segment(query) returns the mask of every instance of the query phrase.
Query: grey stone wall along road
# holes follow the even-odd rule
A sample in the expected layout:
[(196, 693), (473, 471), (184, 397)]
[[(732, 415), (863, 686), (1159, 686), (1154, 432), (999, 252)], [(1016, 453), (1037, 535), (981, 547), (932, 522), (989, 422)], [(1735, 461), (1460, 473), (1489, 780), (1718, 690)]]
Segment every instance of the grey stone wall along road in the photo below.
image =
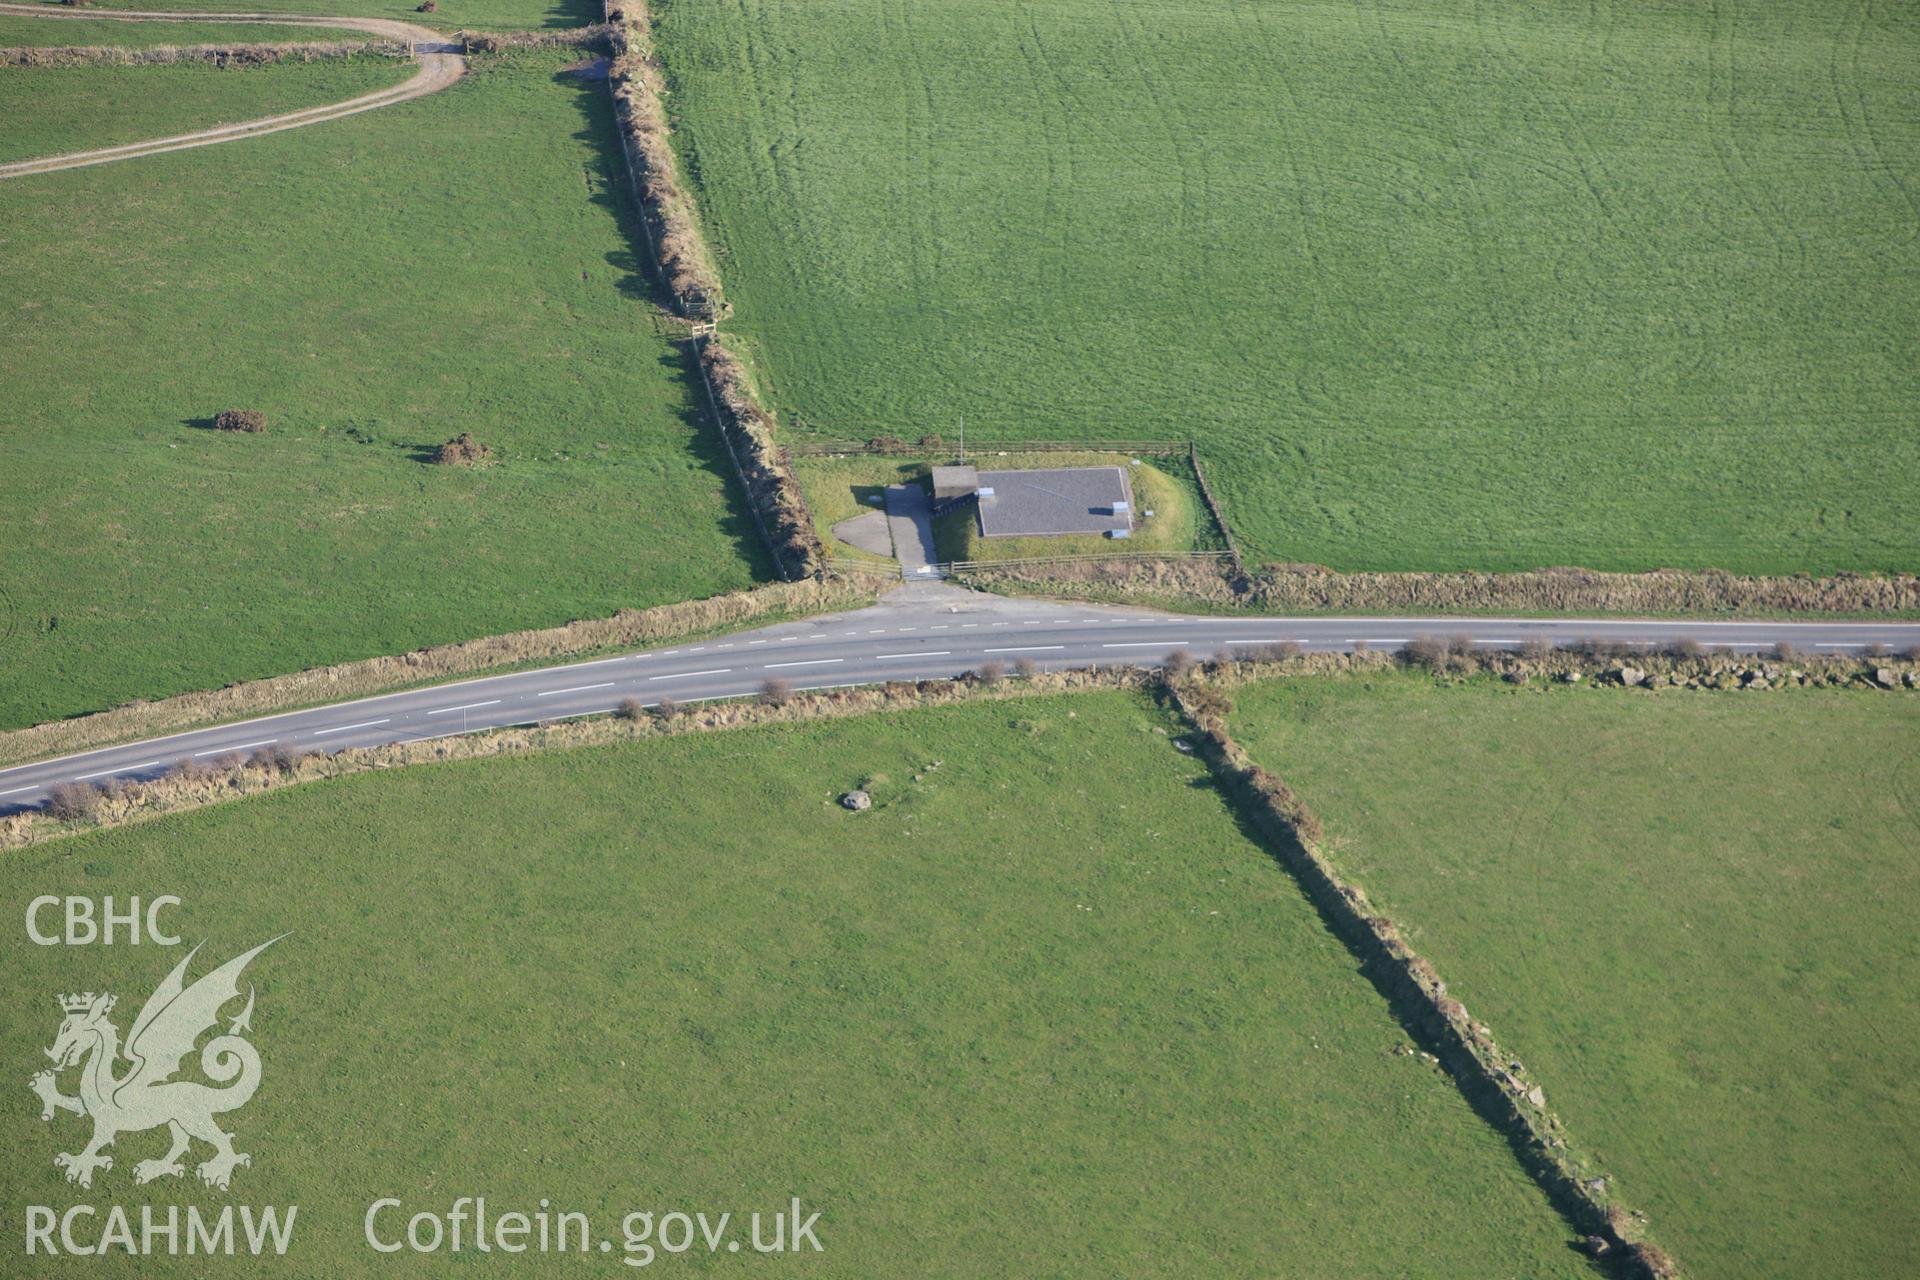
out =
[(682, 704), (755, 694), (768, 679), (781, 678), (798, 690), (957, 676), (991, 661), (1010, 667), (1024, 657), (1042, 668), (1157, 665), (1177, 649), (1205, 659), (1226, 648), (1292, 641), (1310, 652), (1395, 649), (1422, 635), (1465, 636), (1488, 648), (1516, 648), (1537, 637), (1565, 647), (1597, 638), (1623, 644), (1664, 645), (1685, 638), (1709, 647), (1752, 652), (1786, 641), (1804, 652), (1858, 656), (1877, 643), (1901, 651), (1920, 642), (1920, 623), (1456, 618), (1209, 617), (991, 595), (925, 579), (901, 586), (877, 606), (602, 659), (473, 679), (252, 719), (0, 769), (0, 813), (39, 806), (58, 783), (154, 778), (185, 761), (209, 762), (274, 746), (322, 753), (611, 712), (629, 697), (651, 706), (667, 696)]

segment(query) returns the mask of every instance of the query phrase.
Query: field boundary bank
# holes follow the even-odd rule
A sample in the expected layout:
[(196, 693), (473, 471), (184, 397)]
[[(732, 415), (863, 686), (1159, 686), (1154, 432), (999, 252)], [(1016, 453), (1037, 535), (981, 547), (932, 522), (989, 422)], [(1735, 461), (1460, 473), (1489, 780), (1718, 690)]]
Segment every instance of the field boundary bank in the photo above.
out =
[(224, 69), (247, 69), (287, 62), (307, 62), (370, 55), (402, 60), (413, 56), (407, 42), (389, 39), (361, 41), (310, 41), (283, 43), (233, 43), (190, 45), (164, 45), (136, 48), (121, 46), (13, 46), (0, 48), (0, 66), (60, 68), (100, 65), (137, 66), (208, 62)]
[(1741, 576), (1714, 570), (1659, 570), (1642, 573), (1613, 573), (1574, 568), (1547, 568), (1521, 572), (1341, 572), (1314, 565), (1268, 565), (1240, 572), (1190, 556), (1172, 562), (1100, 557), (1092, 561), (1024, 566), (1009, 560), (963, 569), (960, 580), (975, 588), (1228, 613), (1319, 614), (1413, 614), (1482, 613), (1694, 616), (1706, 620), (1736, 616), (1920, 616), (1920, 575)]
[(1209, 684), (1174, 679), (1163, 682), (1171, 699), (1196, 730), (1202, 755), (1220, 782), (1226, 800), (1241, 811), (1337, 935), (1345, 941), (1398, 1014), (1427, 1041), (1476, 1111), (1502, 1133), (1525, 1169), (1564, 1218), (1587, 1237), (1587, 1253), (1618, 1273), (1654, 1280), (1670, 1280), (1681, 1273), (1667, 1252), (1641, 1235), (1633, 1213), (1589, 1185), (1600, 1176), (1573, 1163), (1563, 1123), (1546, 1107), (1544, 1091), (1524, 1073), (1515, 1073), (1506, 1064), (1519, 1061), (1503, 1052), (1484, 1025), (1475, 1023), (1430, 962), (1407, 943), (1395, 923), (1372, 904), (1362, 889), (1346, 881), (1323, 852), (1321, 822), (1282, 778), (1254, 762), (1229, 733), (1226, 722), (1232, 704)]
[(775, 620), (869, 603), (875, 597), (869, 588), (849, 581), (777, 583), (706, 599), (617, 612), (609, 617), (477, 638), (390, 655), (345, 662), (148, 701), (136, 701), (112, 709), (0, 733), (0, 764), (20, 763), (227, 721), (298, 709), (303, 706), (392, 692), (452, 677), (487, 674), (522, 663), (581, 656), (608, 647), (648, 644), (747, 622)]
[(461, 42), (466, 52), (486, 54), (519, 49), (535, 50), (561, 48), (609, 48), (613, 33), (612, 25), (603, 23), (553, 30), (514, 30), (495, 32), (459, 30), (450, 38)]
[(696, 201), (683, 181), (663, 97), (665, 82), (654, 52), (651, 14), (644, 0), (603, 0), (612, 58), (608, 81), (621, 143), (649, 257), (672, 302), (671, 311), (688, 323), (689, 354), (755, 524), (781, 577), (793, 582), (823, 573), (827, 551), (816, 533), (806, 500), (784, 450), (775, 442), (775, 420), (760, 402), (744, 362), (723, 340), (716, 326), (732, 311), (701, 227)]

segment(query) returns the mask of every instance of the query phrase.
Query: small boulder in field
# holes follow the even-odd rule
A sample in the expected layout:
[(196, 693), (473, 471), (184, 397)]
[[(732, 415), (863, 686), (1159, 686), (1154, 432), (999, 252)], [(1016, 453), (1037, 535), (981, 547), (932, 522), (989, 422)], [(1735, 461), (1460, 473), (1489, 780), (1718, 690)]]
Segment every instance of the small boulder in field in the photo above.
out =
[(436, 0), (424, 0), (417, 6), (415, 11), (421, 13), (432, 13), (437, 11), (438, 7)]
[(869, 809), (872, 803), (871, 798), (868, 793), (862, 790), (854, 790), (842, 795), (840, 802), (846, 809), (857, 812)]
[(1900, 682), (1899, 675), (1891, 669), (1882, 667), (1874, 670), (1872, 678), (1876, 684), (1883, 688), (1892, 689), (1897, 687)]
[(213, 417), (214, 428), (224, 431), (252, 433), (260, 433), (266, 430), (266, 420), (264, 414), (258, 410), (233, 408), (222, 410)]

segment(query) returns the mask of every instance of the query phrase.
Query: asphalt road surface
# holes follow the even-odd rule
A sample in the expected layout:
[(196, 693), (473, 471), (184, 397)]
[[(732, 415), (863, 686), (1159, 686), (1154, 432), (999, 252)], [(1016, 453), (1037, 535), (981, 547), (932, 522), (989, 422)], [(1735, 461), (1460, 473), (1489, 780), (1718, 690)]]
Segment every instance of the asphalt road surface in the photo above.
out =
[(1155, 665), (1178, 649), (1204, 660), (1229, 648), (1293, 640), (1309, 651), (1392, 650), (1421, 635), (1466, 636), (1489, 648), (1515, 648), (1536, 636), (1565, 646), (1593, 638), (1653, 646), (1688, 637), (1708, 646), (1755, 652), (1784, 640), (1807, 652), (1857, 655), (1876, 643), (1900, 650), (1920, 643), (1920, 623), (1442, 618), (1277, 618), (1180, 616), (1135, 609), (996, 597), (934, 582), (902, 586), (883, 603), (866, 609), (603, 659), (463, 681), (242, 721), (0, 770), (0, 813), (38, 806), (58, 782), (151, 779), (187, 760), (210, 760), (276, 745), (324, 752), (426, 739), (609, 712), (631, 697), (651, 707), (667, 696), (681, 704), (756, 694), (768, 679), (785, 678), (796, 692), (907, 679), (948, 678), (997, 660), (1010, 670), (1023, 657), (1043, 669)]

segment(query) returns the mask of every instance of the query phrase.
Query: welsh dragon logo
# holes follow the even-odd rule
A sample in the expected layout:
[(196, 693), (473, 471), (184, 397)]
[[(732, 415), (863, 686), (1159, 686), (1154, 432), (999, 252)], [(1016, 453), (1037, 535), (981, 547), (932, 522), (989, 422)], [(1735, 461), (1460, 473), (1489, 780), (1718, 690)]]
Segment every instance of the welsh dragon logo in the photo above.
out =
[[(237, 1151), (215, 1117), (244, 1106), (255, 1094), (261, 1078), (261, 1057), (244, 1035), (250, 1032), (255, 993), (249, 986), (244, 1008), (199, 1051), (200, 1071), (217, 1086), (173, 1078), (204, 1032), (217, 1028), (222, 1008), (240, 995), (238, 979), (248, 964), (278, 938), (262, 943), (188, 985), (184, 976), (199, 946), (190, 951), (150, 995), (132, 1025), (122, 1050), (119, 1030), (110, 1018), (116, 997), (92, 992), (59, 997), (65, 1016), (53, 1046), (45, 1051), (56, 1067), (36, 1073), (29, 1083), (42, 1102), (42, 1120), (51, 1120), (56, 1111), (67, 1111), (93, 1120), (93, 1136), (81, 1152), (55, 1155), (68, 1180), (90, 1188), (95, 1170), (112, 1170), (114, 1160), (103, 1152), (122, 1134), (166, 1126), (172, 1145), (163, 1157), (138, 1161), (134, 1181), (143, 1184), (164, 1176), (184, 1176), (183, 1158), (196, 1138), (215, 1150), (195, 1171), (205, 1184), (226, 1190), (235, 1167), (252, 1163), (248, 1154)], [(57, 1074), (77, 1066), (80, 1072), (77, 1097), (59, 1093)], [(115, 1071), (122, 1056), (129, 1066)]]

